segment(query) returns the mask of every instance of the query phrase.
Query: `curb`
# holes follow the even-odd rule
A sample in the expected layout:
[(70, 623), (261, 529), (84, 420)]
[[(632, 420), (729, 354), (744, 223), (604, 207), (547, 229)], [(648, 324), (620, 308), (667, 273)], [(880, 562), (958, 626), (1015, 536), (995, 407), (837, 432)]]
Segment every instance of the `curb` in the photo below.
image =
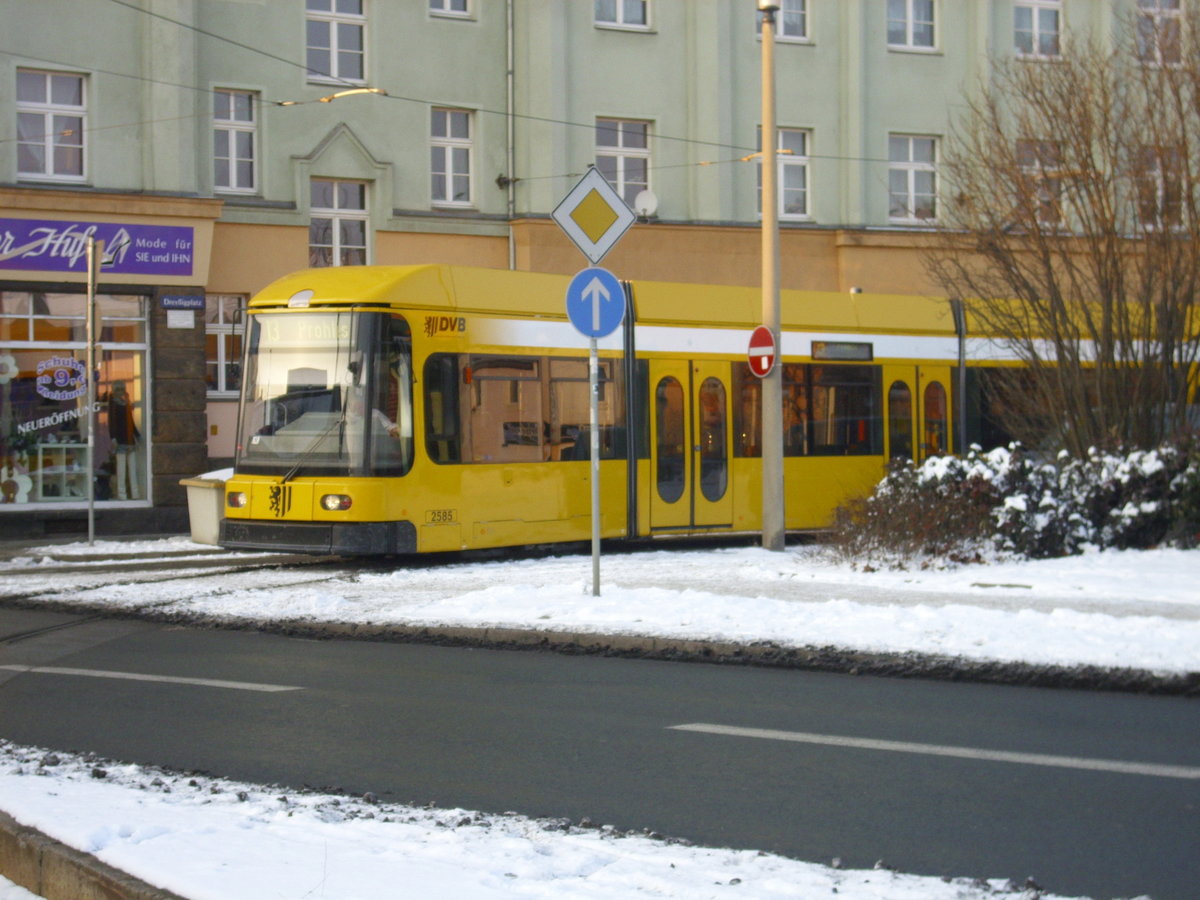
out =
[(6, 813), (0, 811), (0, 874), (17, 885), (46, 900), (187, 900), (181, 896), (143, 882), (116, 869), (93, 856), (71, 848), (33, 828), (22, 825)]

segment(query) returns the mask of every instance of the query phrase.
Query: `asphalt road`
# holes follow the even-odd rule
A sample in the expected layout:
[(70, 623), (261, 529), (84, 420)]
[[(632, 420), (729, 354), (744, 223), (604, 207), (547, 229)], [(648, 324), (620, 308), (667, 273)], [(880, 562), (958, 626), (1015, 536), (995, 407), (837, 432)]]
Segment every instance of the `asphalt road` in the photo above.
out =
[[(912, 874), (1034, 878), (1054, 893), (1104, 898), (1149, 895), (1159, 900), (1194, 900), (1200, 880), (1200, 703), (1193, 699), (844, 676), (782, 670), (384, 643), (297, 640), (277, 636), (0, 609), (0, 736), (17, 742), (283, 785), (375, 793), (383, 799), (578, 820), (584, 817), (624, 829), (650, 829), (705, 844), (763, 849), (810, 861), (868, 868), (878, 861)], [(167, 681), (113, 678), (113, 672), (175, 679)]]

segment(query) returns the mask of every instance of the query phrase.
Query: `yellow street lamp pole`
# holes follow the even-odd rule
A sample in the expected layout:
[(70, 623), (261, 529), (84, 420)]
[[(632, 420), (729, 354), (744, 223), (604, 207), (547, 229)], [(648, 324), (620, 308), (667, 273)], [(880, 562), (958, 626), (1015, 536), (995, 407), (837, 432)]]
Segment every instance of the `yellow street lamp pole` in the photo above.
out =
[(782, 381), (781, 355), (780, 264), (778, 214), (778, 183), (774, 53), (775, 43), (775, 16), (780, 3), (756, 0), (761, 16), (762, 96), (762, 198), (762, 321), (773, 335), (776, 349), (774, 366), (762, 380), (762, 547), (774, 551), (783, 551), (785, 542), (785, 509), (783, 463)]

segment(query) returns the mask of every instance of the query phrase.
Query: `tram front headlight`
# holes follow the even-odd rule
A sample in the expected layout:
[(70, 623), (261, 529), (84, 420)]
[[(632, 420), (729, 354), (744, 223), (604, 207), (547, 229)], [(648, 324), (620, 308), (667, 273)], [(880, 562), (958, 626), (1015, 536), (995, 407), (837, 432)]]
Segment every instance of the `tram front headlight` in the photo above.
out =
[(247, 494), (239, 491), (232, 491), (228, 493), (226, 498), (227, 506), (231, 508), (244, 508), (247, 504)]
[(339, 494), (329, 494), (321, 496), (321, 506), (328, 511), (341, 511), (349, 509), (352, 504), (352, 499), (349, 495)]

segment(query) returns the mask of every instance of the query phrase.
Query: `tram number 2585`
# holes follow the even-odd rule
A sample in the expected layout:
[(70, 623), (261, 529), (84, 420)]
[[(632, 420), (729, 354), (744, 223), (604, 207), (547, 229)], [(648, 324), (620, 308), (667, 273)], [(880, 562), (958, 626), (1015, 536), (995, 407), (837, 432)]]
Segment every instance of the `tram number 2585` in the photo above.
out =
[(450, 524), (457, 522), (456, 509), (432, 509), (426, 511), (426, 524)]

